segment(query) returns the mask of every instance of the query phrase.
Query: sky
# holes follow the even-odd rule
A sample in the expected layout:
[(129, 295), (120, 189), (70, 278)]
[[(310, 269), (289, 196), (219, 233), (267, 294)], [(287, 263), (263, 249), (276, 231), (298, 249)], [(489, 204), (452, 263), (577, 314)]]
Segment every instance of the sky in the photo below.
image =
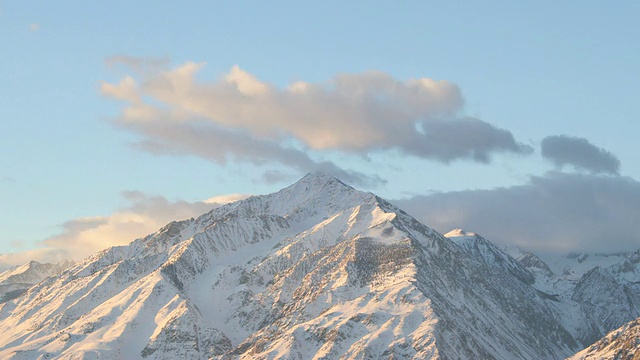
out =
[(457, 227), (476, 232), (494, 242), (533, 251), (612, 253), (640, 249), (640, 235), (635, 224), (640, 216), (640, 167), (635, 139), (640, 132), (640, 42), (640, 4), (634, 1), (413, 2), (216, 2), (64, 2), (1, 1), (0, 14), (0, 269), (33, 259), (39, 261), (78, 260), (108, 246), (125, 244), (174, 220), (196, 216), (227, 201), (277, 191), (312, 171), (328, 172), (359, 189), (375, 192), (413, 214), (417, 219), (443, 233)]

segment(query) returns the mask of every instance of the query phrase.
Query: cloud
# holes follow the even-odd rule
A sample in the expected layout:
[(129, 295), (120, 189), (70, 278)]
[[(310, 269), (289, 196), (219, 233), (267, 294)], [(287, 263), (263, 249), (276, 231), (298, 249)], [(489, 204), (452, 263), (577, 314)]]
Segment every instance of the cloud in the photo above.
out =
[(178, 219), (185, 219), (198, 216), (226, 203), (238, 200), (248, 196), (236, 194), (213, 197), (204, 201), (191, 202), (181, 201), (172, 201), (160, 196), (149, 196), (137, 191), (123, 192), (123, 197), (130, 202), (129, 206), (119, 210), (108, 216), (89, 217), (74, 219), (61, 225), (61, 233), (42, 241), (40, 248), (12, 254), (0, 254), (0, 270), (34, 260), (41, 262), (56, 262), (70, 259), (79, 260), (98, 251), (111, 246), (128, 244), (135, 239), (154, 232), (171, 221)]
[(382, 179), (374, 175), (366, 175), (353, 171), (345, 170), (328, 161), (317, 161), (313, 159), (305, 152), (299, 149), (283, 146), (273, 141), (257, 138), (245, 131), (229, 129), (195, 120), (185, 123), (176, 123), (170, 119), (160, 115), (151, 122), (129, 124), (128, 127), (146, 135), (148, 138), (136, 144), (137, 147), (154, 154), (183, 155), (194, 154), (217, 163), (224, 164), (231, 160), (251, 163), (257, 165), (266, 165), (277, 163), (288, 166), (303, 173), (318, 172), (330, 173), (344, 181), (357, 184), (373, 186), (383, 183)]
[(418, 142), (407, 144), (406, 151), (419, 156), (436, 159), (442, 162), (447, 163), (460, 158), (468, 158), (481, 163), (489, 163), (491, 153), (497, 151), (508, 151), (516, 153), (527, 154), (533, 152), (533, 148), (527, 145), (516, 143), (513, 136), (509, 131), (497, 128), (490, 124), (474, 118), (463, 118), (447, 121), (424, 124), (424, 138), (414, 139)]
[[(222, 164), (230, 159), (261, 164), (275, 162), (302, 172), (326, 171), (352, 183), (379, 181), (369, 176), (340, 169), (333, 163), (314, 159), (325, 150), (360, 155), (393, 149), (422, 158), (446, 163), (462, 159), (488, 163), (493, 153), (504, 152), (528, 154), (532, 149), (517, 142), (509, 131), (498, 128), (482, 120), (460, 116), (464, 101), (457, 86), (449, 82), (423, 78), (400, 81), (385, 73), (373, 71), (355, 74), (339, 74), (325, 83), (295, 82), (282, 89), (260, 80), (254, 75), (235, 66), (226, 74), (213, 81), (203, 81), (196, 78), (205, 64), (187, 63), (173, 69), (159, 71), (140, 80), (130, 76), (124, 77), (117, 83), (102, 83), (102, 92), (105, 96), (128, 102), (114, 124), (142, 135), (141, 148), (156, 153), (194, 154)], [(136, 67), (141, 63), (121, 58), (122, 63), (133, 62)]]
[(552, 172), (540, 177), (534, 175), (526, 185), (488, 190), (474, 190), (431, 194), (393, 202), (416, 217), (421, 222), (441, 232), (446, 232), (455, 228), (462, 228), (479, 233), (494, 242), (507, 245), (515, 245), (529, 251), (568, 252), (590, 252), (611, 253), (637, 250), (640, 246), (640, 235), (637, 231), (637, 220), (640, 216), (640, 183), (630, 178)]
[(165, 57), (161, 58), (153, 57), (137, 57), (126, 55), (115, 55), (105, 59), (105, 65), (109, 68), (113, 68), (119, 65), (123, 65), (127, 68), (135, 72), (136, 74), (145, 76), (155, 74), (168, 68), (170, 64), (170, 60)]
[(68, 252), (62, 249), (45, 247), (26, 251), (7, 254), (0, 254), (0, 272), (8, 269), (17, 266), (27, 263), (30, 261), (37, 261), (43, 263), (56, 263), (68, 259)]
[(204, 201), (205, 203), (210, 204), (224, 204), (234, 202), (244, 199), (252, 195), (246, 194), (229, 194), (227, 195), (221, 195), (212, 197)]
[(560, 135), (558, 136), (549, 136), (543, 139), (541, 143), (541, 153), (544, 158), (552, 162), (560, 168), (566, 165), (570, 165), (577, 169), (585, 170), (594, 174), (601, 173), (606, 173), (615, 175), (619, 174), (620, 162), (613, 154), (604, 149), (591, 144), (587, 139)]

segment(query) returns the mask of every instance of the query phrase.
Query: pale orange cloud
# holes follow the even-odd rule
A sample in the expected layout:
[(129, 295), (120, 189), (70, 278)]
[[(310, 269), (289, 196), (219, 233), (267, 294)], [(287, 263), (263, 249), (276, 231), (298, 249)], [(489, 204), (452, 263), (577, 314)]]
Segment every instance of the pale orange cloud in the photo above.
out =
[(464, 101), (457, 86), (447, 81), (419, 78), (399, 80), (386, 73), (375, 71), (352, 74), (338, 74), (325, 83), (295, 82), (283, 88), (262, 81), (256, 76), (235, 65), (228, 73), (210, 81), (202, 80), (203, 63), (187, 62), (177, 67), (157, 69), (137, 78), (127, 77), (116, 83), (102, 83), (102, 92), (106, 96), (127, 102), (120, 115), (112, 120), (114, 124), (141, 135), (138, 147), (154, 153), (192, 154), (223, 164), (230, 160), (247, 162), (260, 165), (276, 163), (303, 173), (319, 171), (327, 172), (356, 185), (372, 186), (384, 181), (378, 177), (344, 169), (322, 157), (327, 151), (364, 157), (370, 153), (392, 150), (418, 157), (446, 163), (461, 159), (487, 163), (495, 152), (529, 154), (533, 148), (517, 142), (509, 131), (499, 128), (479, 119), (460, 116)]
[(11, 254), (0, 254), (0, 270), (34, 260), (45, 263), (58, 262), (64, 260), (80, 260), (96, 252), (111, 246), (126, 245), (137, 238), (142, 237), (154, 232), (171, 221), (196, 217), (212, 209), (227, 203), (236, 201), (247, 197), (248, 195), (235, 194), (216, 196), (203, 201), (192, 202), (180, 201), (170, 201), (160, 196), (148, 196), (139, 192), (124, 192), (125, 197), (131, 204), (107, 216), (86, 217), (71, 220), (62, 225), (62, 233), (42, 241), (39, 248)]

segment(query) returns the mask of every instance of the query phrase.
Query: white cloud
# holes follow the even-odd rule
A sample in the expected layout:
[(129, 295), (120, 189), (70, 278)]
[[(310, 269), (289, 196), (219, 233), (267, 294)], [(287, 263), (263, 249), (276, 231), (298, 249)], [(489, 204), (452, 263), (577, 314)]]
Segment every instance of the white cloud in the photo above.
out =
[(261, 82), (254, 76), (244, 71), (237, 66), (234, 66), (226, 77), (225, 80), (227, 83), (232, 84), (238, 89), (241, 94), (248, 96), (261, 96), (267, 94), (269, 91), (269, 87), (265, 84)]
[(101, 88), (103, 95), (118, 99), (125, 100), (136, 105), (141, 105), (142, 101), (139, 95), (139, 91), (137, 87), (136, 81), (130, 76), (126, 76), (117, 84), (103, 83)]
[(176, 111), (184, 111), (186, 115), (203, 118), (223, 126), (248, 131), (254, 136), (277, 140), (289, 137), (297, 139), (312, 149), (364, 150), (388, 147), (400, 144), (416, 135), (415, 122), (432, 120), (438, 117), (447, 116), (457, 111), (463, 103), (458, 87), (445, 81), (435, 81), (428, 79), (413, 79), (403, 83), (382, 72), (371, 72), (359, 74), (339, 74), (327, 84), (317, 84), (298, 82), (284, 90), (277, 89), (236, 66), (222, 79), (212, 82), (197, 82), (195, 77), (205, 64), (187, 63), (173, 70), (164, 72), (142, 84), (139, 91), (170, 106)]
[(252, 196), (248, 194), (230, 194), (226, 195), (223, 195), (212, 197), (204, 201), (205, 203), (210, 204), (223, 204), (235, 202), (246, 198), (250, 196)]

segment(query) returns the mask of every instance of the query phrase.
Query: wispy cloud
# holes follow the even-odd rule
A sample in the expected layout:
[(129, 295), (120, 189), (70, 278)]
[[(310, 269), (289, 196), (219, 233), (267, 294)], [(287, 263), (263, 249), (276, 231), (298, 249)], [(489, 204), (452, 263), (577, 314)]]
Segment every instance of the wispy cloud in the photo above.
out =
[[(488, 163), (493, 153), (506, 152), (528, 155), (533, 149), (516, 141), (511, 133), (481, 120), (460, 115), (464, 102), (458, 87), (448, 81), (438, 81), (426, 78), (398, 80), (385, 73), (373, 71), (355, 74), (339, 74), (325, 83), (295, 82), (282, 89), (260, 80), (254, 75), (236, 66), (228, 73), (212, 81), (199, 81), (198, 76), (204, 64), (186, 63), (176, 68), (164, 70), (138, 79), (127, 75), (117, 83), (102, 83), (103, 95), (128, 102), (115, 124), (142, 135), (141, 148), (157, 153), (194, 154), (222, 164), (229, 159), (258, 163), (276, 162), (301, 172), (320, 171), (330, 172), (346, 181), (358, 184), (380, 180), (366, 175), (340, 169), (332, 162), (315, 160), (325, 150), (360, 155), (393, 149), (422, 158), (446, 163), (462, 159)], [(119, 63), (131, 63), (137, 68), (143, 62), (120, 58)]]
[(637, 250), (640, 246), (640, 234), (636, 231), (637, 220), (640, 216), (640, 183), (630, 178), (552, 172), (540, 177), (534, 175), (526, 185), (488, 190), (476, 190), (441, 193), (393, 201), (399, 206), (415, 216), (422, 222), (442, 232), (461, 227), (481, 234), (491, 240), (503, 244), (516, 245), (526, 250), (558, 252), (597, 252), (608, 253)]
[(139, 75), (154, 74), (167, 69), (170, 64), (169, 58), (163, 57), (159, 58), (153, 57), (137, 57), (126, 55), (115, 55), (105, 59), (106, 67), (113, 68), (119, 65), (123, 65), (128, 69), (133, 71)]
[(86, 217), (71, 220), (61, 225), (61, 233), (43, 241), (38, 248), (23, 252), (8, 254), (0, 254), (0, 270), (34, 260), (42, 262), (55, 262), (67, 259), (79, 260), (98, 251), (111, 246), (128, 244), (135, 239), (154, 232), (171, 221), (195, 217), (226, 203), (238, 200), (248, 196), (237, 194), (213, 197), (204, 201), (191, 202), (181, 201), (172, 201), (160, 196), (149, 196), (143, 193), (135, 191), (123, 192), (123, 197), (130, 202), (129, 206), (121, 209), (107, 216)]
[(585, 170), (594, 174), (601, 173), (606, 173), (615, 175), (619, 174), (620, 162), (615, 155), (604, 149), (591, 144), (588, 140), (583, 138), (560, 135), (545, 137), (541, 143), (541, 153), (544, 158), (554, 163), (557, 167), (572, 166), (577, 169)]

